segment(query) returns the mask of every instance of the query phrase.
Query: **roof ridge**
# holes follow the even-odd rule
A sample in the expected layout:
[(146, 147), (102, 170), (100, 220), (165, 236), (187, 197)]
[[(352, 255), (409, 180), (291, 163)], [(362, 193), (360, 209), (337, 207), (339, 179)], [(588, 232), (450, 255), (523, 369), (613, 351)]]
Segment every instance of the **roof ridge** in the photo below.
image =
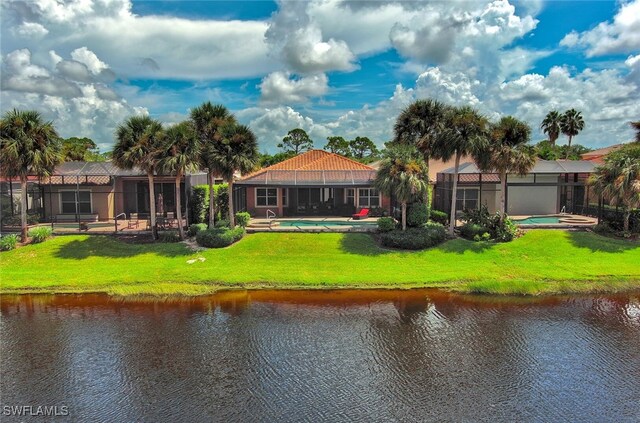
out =
[(375, 170), (375, 169), (368, 165), (351, 158), (332, 152), (320, 149), (314, 149), (309, 151), (320, 151), (325, 153), (329, 155), (336, 156), (341, 159), (349, 161), (356, 164), (365, 166), (369, 168), (371, 170)]

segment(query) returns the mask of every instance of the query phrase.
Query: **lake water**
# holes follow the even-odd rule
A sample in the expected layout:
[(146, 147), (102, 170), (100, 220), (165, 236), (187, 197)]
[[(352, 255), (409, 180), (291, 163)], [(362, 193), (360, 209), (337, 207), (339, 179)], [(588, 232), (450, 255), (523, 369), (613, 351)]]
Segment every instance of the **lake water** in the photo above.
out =
[[(5, 296), (1, 302), (0, 342), (2, 405), (65, 406), (70, 414), (52, 421), (143, 422), (364, 421), (520, 421), (640, 422), (640, 295), (553, 297), (535, 299), (462, 296), (427, 290), (406, 291), (332, 291), (326, 292), (244, 291), (179, 301), (125, 301), (97, 295), (69, 296)], [(24, 420), (1, 416), (2, 422)], [(25, 421), (51, 421), (35, 418)]]

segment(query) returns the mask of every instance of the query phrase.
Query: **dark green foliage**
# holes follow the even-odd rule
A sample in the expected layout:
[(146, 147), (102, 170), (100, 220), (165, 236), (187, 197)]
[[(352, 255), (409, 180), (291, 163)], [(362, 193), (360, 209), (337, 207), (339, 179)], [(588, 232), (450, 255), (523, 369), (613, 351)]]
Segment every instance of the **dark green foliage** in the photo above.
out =
[(414, 203), (409, 206), (407, 212), (407, 226), (412, 227), (420, 227), (427, 223), (429, 216), (429, 211), (427, 205), (423, 203)]
[(228, 228), (230, 227), (230, 223), (229, 220), (225, 219), (220, 219), (215, 222), (215, 228)]
[(286, 153), (293, 153), (293, 155), (296, 155), (313, 148), (313, 142), (308, 135), (302, 128), (296, 128), (288, 132), (281, 143), (277, 145)]
[(346, 140), (340, 136), (332, 136), (327, 138), (327, 143), (324, 147), (325, 150), (348, 157), (352, 156), (351, 155), (350, 142)]
[(258, 163), (261, 168), (271, 166), (293, 157), (296, 155), (292, 152), (280, 152), (273, 155), (266, 153), (260, 154), (259, 158)]
[(390, 217), (382, 217), (377, 220), (378, 230), (380, 232), (388, 232), (393, 230), (396, 229), (397, 225), (396, 220)]
[(370, 208), (369, 216), (372, 217), (383, 217), (388, 215), (388, 211), (385, 209), (381, 207), (375, 207), (371, 209)]
[(461, 235), (465, 238), (471, 240), (475, 240), (476, 237), (483, 237), (485, 233), (490, 235), (488, 236), (491, 237), (490, 230), (482, 225), (476, 223), (466, 222), (460, 229)]
[(62, 140), (61, 154), (64, 161), (105, 161), (105, 157), (100, 153), (97, 146), (94, 141), (88, 138), (82, 138), (73, 137)]
[(349, 146), (351, 150), (351, 155), (358, 160), (362, 160), (366, 157), (376, 157), (380, 154), (374, 142), (367, 137), (357, 137), (353, 140), (349, 141)]
[(593, 150), (578, 144), (576, 144), (569, 147), (568, 145), (554, 145), (547, 139), (536, 144), (535, 147), (536, 153), (538, 157), (544, 160), (556, 160), (566, 158), (570, 160), (581, 160), (581, 155)]
[(441, 225), (433, 223), (422, 228), (410, 228), (405, 231), (399, 230), (395, 230), (381, 234), (380, 238), (383, 245), (388, 247), (411, 250), (417, 250), (432, 247), (442, 242), (446, 239), (446, 229)]
[[(191, 220), (196, 223), (204, 223), (208, 222), (209, 201), (208, 190), (208, 185), (199, 185), (193, 187), (189, 205), (191, 213)], [(227, 217), (228, 211), (228, 184), (219, 184), (214, 185), (215, 205), (215, 220), (218, 220), (224, 217)]]
[(437, 210), (431, 210), (430, 213), (430, 219), (435, 222), (439, 223), (446, 226), (447, 225), (449, 220), (449, 216), (445, 213), (441, 211)]
[(236, 213), (236, 224), (241, 227), (244, 228), (249, 224), (250, 218), (251, 218), (249, 213), (247, 212), (238, 212), (240, 213)]
[(158, 233), (158, 238), (160, 242), (170, 243), (175, 242), (179, 242), (181, 241), (179, 233), (175, 231), (163, 231)]
[[(10, 215), (3, 217), (3, 224), (9, 226), (19, 226), (21, 222), (20, 215), (21, 214), (17, 214), (12, 216)], [(36, 224), (39, 222), (40, 216), (39, 214), (27, 214), (27, 224), (30, 225)]]
[(195, 223), (190, 225), (188, 231), (188, 235), (192, 237), (197, 235), (196, 234), (199, 232), (207, 229), (207, 224), (203, 223)]
[(15, 249), (19, 236), (16, 234), (9, 234), (1, 237), (0, 238), (0, 251), (7, 251)]
[(43, 242), (47, 239), (52, 235), (52, 229), (47, 226), (42, 226), (29, 230), (28, 234), (31, 239), (31, 243), (39, 243)]
[(209, 229), (198, 232), (196, 236), (197, 243), (201, 246), (209, 248), (220, 248), (228, 246), (242, 239), (245, 233), (244, 228), (240, 227), (234, 228), (236, 229), (222, 228)]

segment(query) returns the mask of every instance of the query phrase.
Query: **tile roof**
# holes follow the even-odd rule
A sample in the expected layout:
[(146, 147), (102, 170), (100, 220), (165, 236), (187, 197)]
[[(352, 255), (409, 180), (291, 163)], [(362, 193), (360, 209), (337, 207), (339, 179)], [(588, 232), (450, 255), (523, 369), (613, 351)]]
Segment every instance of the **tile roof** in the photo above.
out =
[(260, 171), (273, 170), (372, 170), (373, 168), (369, 166), (343, 156), (322, 150), (311, 150), (294, 157), (260, 170)]
[[(553, 161), (541, 160), (537, 160), (535, 167), (528, 173), (535, 173), (539, 174), (548, 173), (591, 173), (595, 170), (595, 165), (593, 162), (584, 160), (557, 160)], [(459, 170), (459, 174), (477, 174), (482, 173), (474, 163), (465, 163), (460, 165)], [(454, 174), (454, 169), (453, 167), (440, 172), (447, 174)]]

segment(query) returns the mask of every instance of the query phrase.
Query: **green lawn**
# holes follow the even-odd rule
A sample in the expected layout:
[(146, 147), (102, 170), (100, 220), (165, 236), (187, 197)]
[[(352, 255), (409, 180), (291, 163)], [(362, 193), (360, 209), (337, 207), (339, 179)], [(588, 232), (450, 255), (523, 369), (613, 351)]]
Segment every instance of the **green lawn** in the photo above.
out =
[[(248, 235), (240, 242), (226, 249), (215, 249), (194, 253), (182, 244), (128, 244), (110, 237), (81, 235), (59, 236), (41, 244), (28, 246), (0, 254), (0, 293), (28, 292), (103, 292), (122, 295), (145, 294), (178, 294), (193, 295), (209, 293), (224, 287), (330, 288), (337, 287), (379, 288), (440, 287), (461, 291), (512, 294), (533, 294), (559, 292), (586, 292), (640, 289), (640, 244), (616, 240), (585, 232), (567, 232), (555, 230), (535, 230), (511, 243), (500, 244), (471, 242), (460, 239), (449, 241), (435, 248), (419, 252), (400, 252), (380, 249), (368, 234), (337, 234), (265, 233)], [(206, 261), (187, 264), (188, 260), (203, 256)]]

